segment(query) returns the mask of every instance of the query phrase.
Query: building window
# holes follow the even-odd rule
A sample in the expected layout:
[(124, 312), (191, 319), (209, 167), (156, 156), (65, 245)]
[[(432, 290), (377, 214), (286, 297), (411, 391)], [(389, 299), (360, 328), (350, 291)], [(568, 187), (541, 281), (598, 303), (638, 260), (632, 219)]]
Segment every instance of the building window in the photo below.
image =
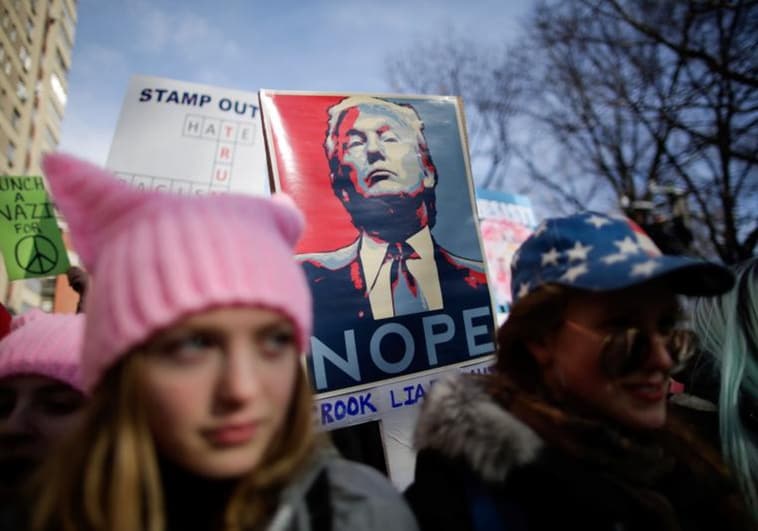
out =
[(0, 44), (0, 63), (5, 57), (5, 51), (3, 46), (1, 42)]
[(60, 33), (63, 37), (65, 41), (67, 46), (69, 49), (73, 48), (73, 43), (72, 38), (68, 31), (63, 25), (59, 25), (59, 31)]
[(18, 128), (19, 122), (21, 118), (21, 114), (19, 112), (16, 108), (14, 108), (12, 113), (11, 124), (13, 128), (17, 130)]
[(11, 23), (10, 14), (8, 10), (4, 10), (3, 16), (2, 23), (3, 28), (7, 29), (10, 28)]
[(59, 48), (56, 47), (56, 53), (59, 64), (61, 69), (64, 74), (68, 72), (68, 67), (64, 58)]
[(16, 150), (16, 145), (11, 141), (9, 141), (6, 148), (6, 156), (8, 163), (8, 167), (13, 167)]
[(74, 21), (71, 15), (65, 0), (63, 0), (62, 5), (62, 9), (66, 26), (69, 31), (73, 34), (75, 25)]
[(34, 25), (33, 20), (29, 17), (27, 17), (26, 25), (27, 33), (28, 38), (31, 40), (33, 36), (34, 29)]
[(11, 71), (11, 63), (10, 59), (7, 59), (4, 65), (3, 69), (6, 75), (10, 77)]
[(69, 48), (69, 49), (73, 47), (73, 40), (75, 33), (75, 24), (73, 19), (64, 0), (61, 5), (62, 5), (63, 19), (63, 23), (61, 27), (62, 32)]
[(15, 43), (17, 36), (17, 32), (15, 27), (14, 27), (10, 30), (9, 35), (9, 37), (10, 41)]
[(49, 126), (46, 126), (45, 137), (45, 141), (48, 147), (48, 151), (53, 151), (56, 146), (58, 145), (58, 141), (56, 137), (52, 131)]
[(27, 91), (26, 86), (23, 80), (19, 79), (18, 83), (17, 81), (16, 94), (17, 96), (21, 102), (25, 102), (27, 98)]
[(63, 119), (62, 111), (60, 110), (59, 109), (54, 100), (50, 99), (48, 99), (48, 104), (50, 108), (52, 108), (53, 111), (57, 120), (56, 125), (59, 127)]
[(53, 92), (56, 96), (62, 107), (65, 107), (67, 100), (67, 95), (65, 90), (57, 74), (53, 72), (50, 77), (51, 85)]
[(28, 71), (31, 65), (31, 58), (26, 47), (22, 45), (19, 51), (19, 58), (22, 64), (25, 71)]

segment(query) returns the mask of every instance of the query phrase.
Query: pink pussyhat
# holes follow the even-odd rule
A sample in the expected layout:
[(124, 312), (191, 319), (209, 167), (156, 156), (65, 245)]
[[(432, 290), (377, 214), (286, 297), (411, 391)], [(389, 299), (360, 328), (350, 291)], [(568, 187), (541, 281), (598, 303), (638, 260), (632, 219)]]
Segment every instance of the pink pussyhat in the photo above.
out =
[(13, 318), (10, 333), (0, 341), (0, 379), (13, 376), (26, 375), (44, 376), (67, 384), (80, 391), (84, 391), (82, 376), (81, 351), (85, 320), (82, 314), (47, 314), (38, 309), (32, 309), (24, 314)]
[(228, 195), (186, 196), (138, 190), (123, 183), (105, 170), (67, 155), (53, 154), (44, 157), (43, 168), (55, 203), (68, 224), (73, 243), (92, 279), (88, 295), (83, 353), (84, 381), (88, 388), (96, 385), (105, 371), (130, 350), (144, 343), (155, 333), (190, 315), (213, 308), (228, 306), (260, 307), (280, 312), (291, 320), (296, 329), (299, 346), (304, 351), (311, 330), (312, 314), (310, 291), (301, 268), (294, 259), (293, 250), (303, 228), (303, 217), (287, 196), (277, 195), (272, 198)]

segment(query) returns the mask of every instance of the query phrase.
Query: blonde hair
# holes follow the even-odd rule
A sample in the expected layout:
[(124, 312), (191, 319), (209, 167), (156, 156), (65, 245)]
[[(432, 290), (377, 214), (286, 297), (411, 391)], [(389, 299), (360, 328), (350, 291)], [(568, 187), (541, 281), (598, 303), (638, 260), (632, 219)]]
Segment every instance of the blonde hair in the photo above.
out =
[[(43, 467), (34, 482), (35, 504), (31, 530), (40, 531), (165, 531), (167, 517), (165, 510), (163, 489), (154, 440), (147, 423), (146, 406), (139, 393), (139, 379), (142, 356), (135, 352), (107, 371), (87, 404), (81, 428), (65, 441)], [(302, 366), (298, 363), (296, 384), (283, 427), (271, 443), (258, 467), (239, 481), (224, 510), (224, 530), (260, 529), (272, 515), (279, 492), (309, 459), (315, 444), (312, 415), (312, 395)]]

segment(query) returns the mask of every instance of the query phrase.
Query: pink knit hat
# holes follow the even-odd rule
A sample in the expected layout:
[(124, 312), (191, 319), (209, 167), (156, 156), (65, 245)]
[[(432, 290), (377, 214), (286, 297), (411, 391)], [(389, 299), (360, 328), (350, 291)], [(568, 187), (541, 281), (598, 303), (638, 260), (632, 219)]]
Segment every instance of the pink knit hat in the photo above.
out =
[(103, 169), (66, 155), (52, 154), (44, 158), (43, 167), (54, 201), (68, 224), (74, 246), (92, 278), (87, 300), (87, 316), (83, 352), (84, 381), (87, 387), (95, 386), (104, 372), (122, 356), (147, 340), (155, 333), (192, 314), (216, 307), (237, 305), (269, 308), (281, 312), (294, 323), (300, 350), (305, 349), (311, 329), (312, 313), (310, 292), (302, 270), (293, 257), (293, 249), (303, 229), (303, 217), (287, 196), (278, 195), (271, 198), (227, 195), (186, 196), (138, 190), (123, 183)]
[(38, 309), (32, 309), (24, 314), (13, 318), (10, 333), (0, 341), (0, 379), (11, 376), (24, 375), (39, 375), (63, 382), (80, 391), (84, 391), (81, 366), (81, 350), (84, 327), (84, 316), (80, 314), (47, 314)]

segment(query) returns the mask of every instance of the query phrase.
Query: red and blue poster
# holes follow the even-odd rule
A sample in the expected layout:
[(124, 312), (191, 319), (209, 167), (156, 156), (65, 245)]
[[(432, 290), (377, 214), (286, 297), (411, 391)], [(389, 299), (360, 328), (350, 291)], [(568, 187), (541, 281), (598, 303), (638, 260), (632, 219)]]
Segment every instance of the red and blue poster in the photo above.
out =
[(511, 302), (511, 263), (514, 253), (529, 236), (536, 226), (536, 220), (528, 197), (481, 189), (476, 191), (481, 231), (489, 274), (489, 284), (496, 306), (498, 321), (502, 322), (507, 317)]
[(275, 189), (289, 193), (305, 214), (307, 228), (297, 250), (313, 292), (315, 321), (308, 364), (316, 392), (323, 393), (363, 386), (473, 360), (494, 353), (494, 323), (474, 205), (473, 189), (463, 126), (461, 102), (453, 97), (374, 96), (260, 91), (261, 104)]

